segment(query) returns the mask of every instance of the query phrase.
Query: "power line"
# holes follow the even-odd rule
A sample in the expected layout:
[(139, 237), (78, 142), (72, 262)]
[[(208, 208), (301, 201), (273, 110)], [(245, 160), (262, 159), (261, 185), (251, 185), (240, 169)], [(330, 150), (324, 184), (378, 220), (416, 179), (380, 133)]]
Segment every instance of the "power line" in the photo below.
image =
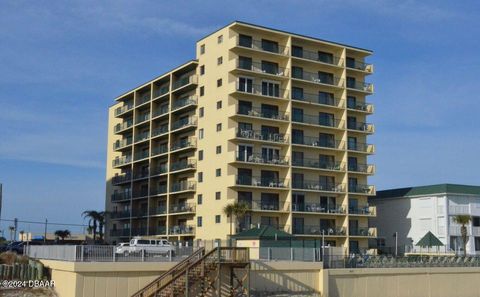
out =
[[(84, 227), (88, 227), (88, 225), (78, 224), (60, 223), (54, 223), (48, 222), (48, 225), (68, 226)], [(31, 221), (27, 221), (17, 220), (17, 222), (21, 223), (38, 224), (45, 225), (45, 222)], [(6, 219), (0, 219), (0, 221), (16, 222), (14, 221), (16, 220)]]

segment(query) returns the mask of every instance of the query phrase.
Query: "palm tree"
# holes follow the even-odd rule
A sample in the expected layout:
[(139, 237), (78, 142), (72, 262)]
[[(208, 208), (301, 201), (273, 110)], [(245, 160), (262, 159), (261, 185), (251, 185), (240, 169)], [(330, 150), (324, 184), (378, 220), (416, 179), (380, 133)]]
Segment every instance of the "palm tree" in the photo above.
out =
[(101, 220), (101, 216), (100, 213), (94, 210), (87, 210), (82, 213), (83, 218), (86, 219), (88, 218), (88, 224), (89, 228), (93, 231), (93, 238), (94, 244), (96, 241), (97, 227), (100, 220)]
[(466, 215), (457, 215), (453, 217), (453, 221), (458, 224), (461, 225), (461, 234), (464, 252), (465, 257), (467, 253), (466, 248), (468, 238), (467, 235), (467, 229), (466, 225), (470, 223), (472, 218), (470, 216)]
[(56, 230), (54, 234), (58, 237), (62, 239), (63, 242), (66, 239), (64, 238), (70, 237), (71, 233), (69, 230)]
[(100, 212), (98, 212), (98, 228), (99, 240), (102, 241), (103, 241), (104, 232), (105, 220), (107, 213), (108, 212), (102, 211)]
[[(228, 204), (223, 208), (223, 212), (230, 220), (230, 239), (232, 235), (232, 229), (234, 220), (234, 216), (236, 221), (239, 218), (244, 216), (245, 214), (249, 209), (248, 205), (246, 203), (240, 202), (236, 202)], [(237, 223), (235, 220), (235, 224)]]

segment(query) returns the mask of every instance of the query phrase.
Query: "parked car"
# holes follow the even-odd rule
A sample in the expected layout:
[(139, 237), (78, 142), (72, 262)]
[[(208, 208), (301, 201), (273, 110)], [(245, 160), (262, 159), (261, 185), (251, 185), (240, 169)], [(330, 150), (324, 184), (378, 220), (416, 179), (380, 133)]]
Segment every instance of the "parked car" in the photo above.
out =
[(143, 251), (150, 253), (157, 254), (161, 254), (166, 256), (170, 255), (174, 256), (175, 252), (175, 247), (169, 242), (165, 239), (150, 239), (134, 238), (128, 243), (120, 243), (116, 248), (115, 252), (118, 254), (122, 254), (126, 256), (132, 253), (135, 253)]

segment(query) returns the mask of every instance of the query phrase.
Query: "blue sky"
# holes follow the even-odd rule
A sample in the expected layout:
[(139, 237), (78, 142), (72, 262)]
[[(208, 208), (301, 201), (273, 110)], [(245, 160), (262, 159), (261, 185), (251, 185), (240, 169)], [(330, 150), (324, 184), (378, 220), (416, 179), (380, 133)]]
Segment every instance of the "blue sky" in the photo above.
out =
[[(377, 167), (377, 175), (370, 180), (378, 189), (446, 182), (472, 184), (480, 184), (477, 171), (480, 161), (477, 157), (480, 144), (479, 130), (480, 90), (477, 77), (480, 67), (480, 5), (475, 1), (390, 1), (386, 0), (308, 1), (176, 1), (93, 1), (71, 2), (56, 1), (1, 1), (0, 6), (0, 147), (0, 180), (4, 185), (4, 202), (1, 218), (13, 218), (72, 223), (82, 223), (80, 213), (86, 209), (102, 209), (104, 205), (107, 122), (107, 107), (112, 104), (115, 96), (194, 57), (194, 41), (236, 19), (370, 49), (376, 53), (369, 61), (375, 64), (375, 74), (368, 79), (375, 84), (376, 94), (369, 99), (375, 104), (376, 114), (369, 119), (376, 124), (376, 134), (369, 140), (377, 145), (377, 154), (370, 159)], [(34, 225), (22, 224), (21, 229), (40, 230)], [(2, 223), (3, 230), (9, 224)]]

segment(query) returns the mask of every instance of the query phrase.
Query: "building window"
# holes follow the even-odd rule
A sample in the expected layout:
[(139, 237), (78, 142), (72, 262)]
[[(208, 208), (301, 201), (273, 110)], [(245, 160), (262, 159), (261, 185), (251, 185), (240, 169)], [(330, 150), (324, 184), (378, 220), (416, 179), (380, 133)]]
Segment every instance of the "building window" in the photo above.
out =
[(200, 54), (204, 54), (205, 52), (205, 46), (203, 43), (200, 47)]
[(217, 38), (217, 43), (219, 44), (223, 42), (223, 35), (219, 35)]
[(217, 146), (216, 147), (216, 154), (221, 154), (222, 150), (222, 149), (221, 145)]
[(202, 194), (198, 194), (197, 197), (197, 204), (200, 205), (203, 203), (203, 196)]
[(198, 157), (199, 161), (202, 161), (203, 159), (204, 153), (203, 155), (203, 150), (200, 150), (198, 153)]
[(216, 200), (220, 200), (221, 198), (221, 192), (216, 192), (215, 194), (215, 198)]
[(200, 118), (204, 117), (204, 107), (200, 107), (202, 108), (199, 108), (199, 116)]
[(204, 91), (204, 86), (201, 86), (200, 89), (200, 96), (204, 96), (205, 90)]
[(202, 128), (203, 129), (199, 129), (199, 137), (198, 135), (199, 139), (203, 139), (204, 137), (204, 129)]
[(223, 83), (222, 79), (218, 79), (217, 82), (217, 87), (221, 87)]
[(215, 223), (218, 223), (216, 224), (221, 223), (221, 216), (220, 215), (216, 215), (215, 218)]
[(203, 217), (199, 216), (197, 218), (197, 227), (202, 227), (202, 218)]
[(204, 75), (205, 73), (205, 67), (206, 66), (202, 65), (200, 67), (200, 75)]
[(221, 109), (222, 107), (222, 101), (220, 100), (221, 101), (217, 101), (216, 105), (217, 109)]
[(199, 183), (203, 182), (203, 172), (198, 172), (198, 181)]
[(220, 123), (219, 122), (216, 126), (216, 131), (218, 132), (222, 130), (222, 124)]
[(217, 58), (217, 65), (219, 65), (223, 64), (223, 57), (221, 56)]
[(219, 168), (217, 169), (216, 170), (216, 177), (220, 177), (221, 175), (221, 169)]

